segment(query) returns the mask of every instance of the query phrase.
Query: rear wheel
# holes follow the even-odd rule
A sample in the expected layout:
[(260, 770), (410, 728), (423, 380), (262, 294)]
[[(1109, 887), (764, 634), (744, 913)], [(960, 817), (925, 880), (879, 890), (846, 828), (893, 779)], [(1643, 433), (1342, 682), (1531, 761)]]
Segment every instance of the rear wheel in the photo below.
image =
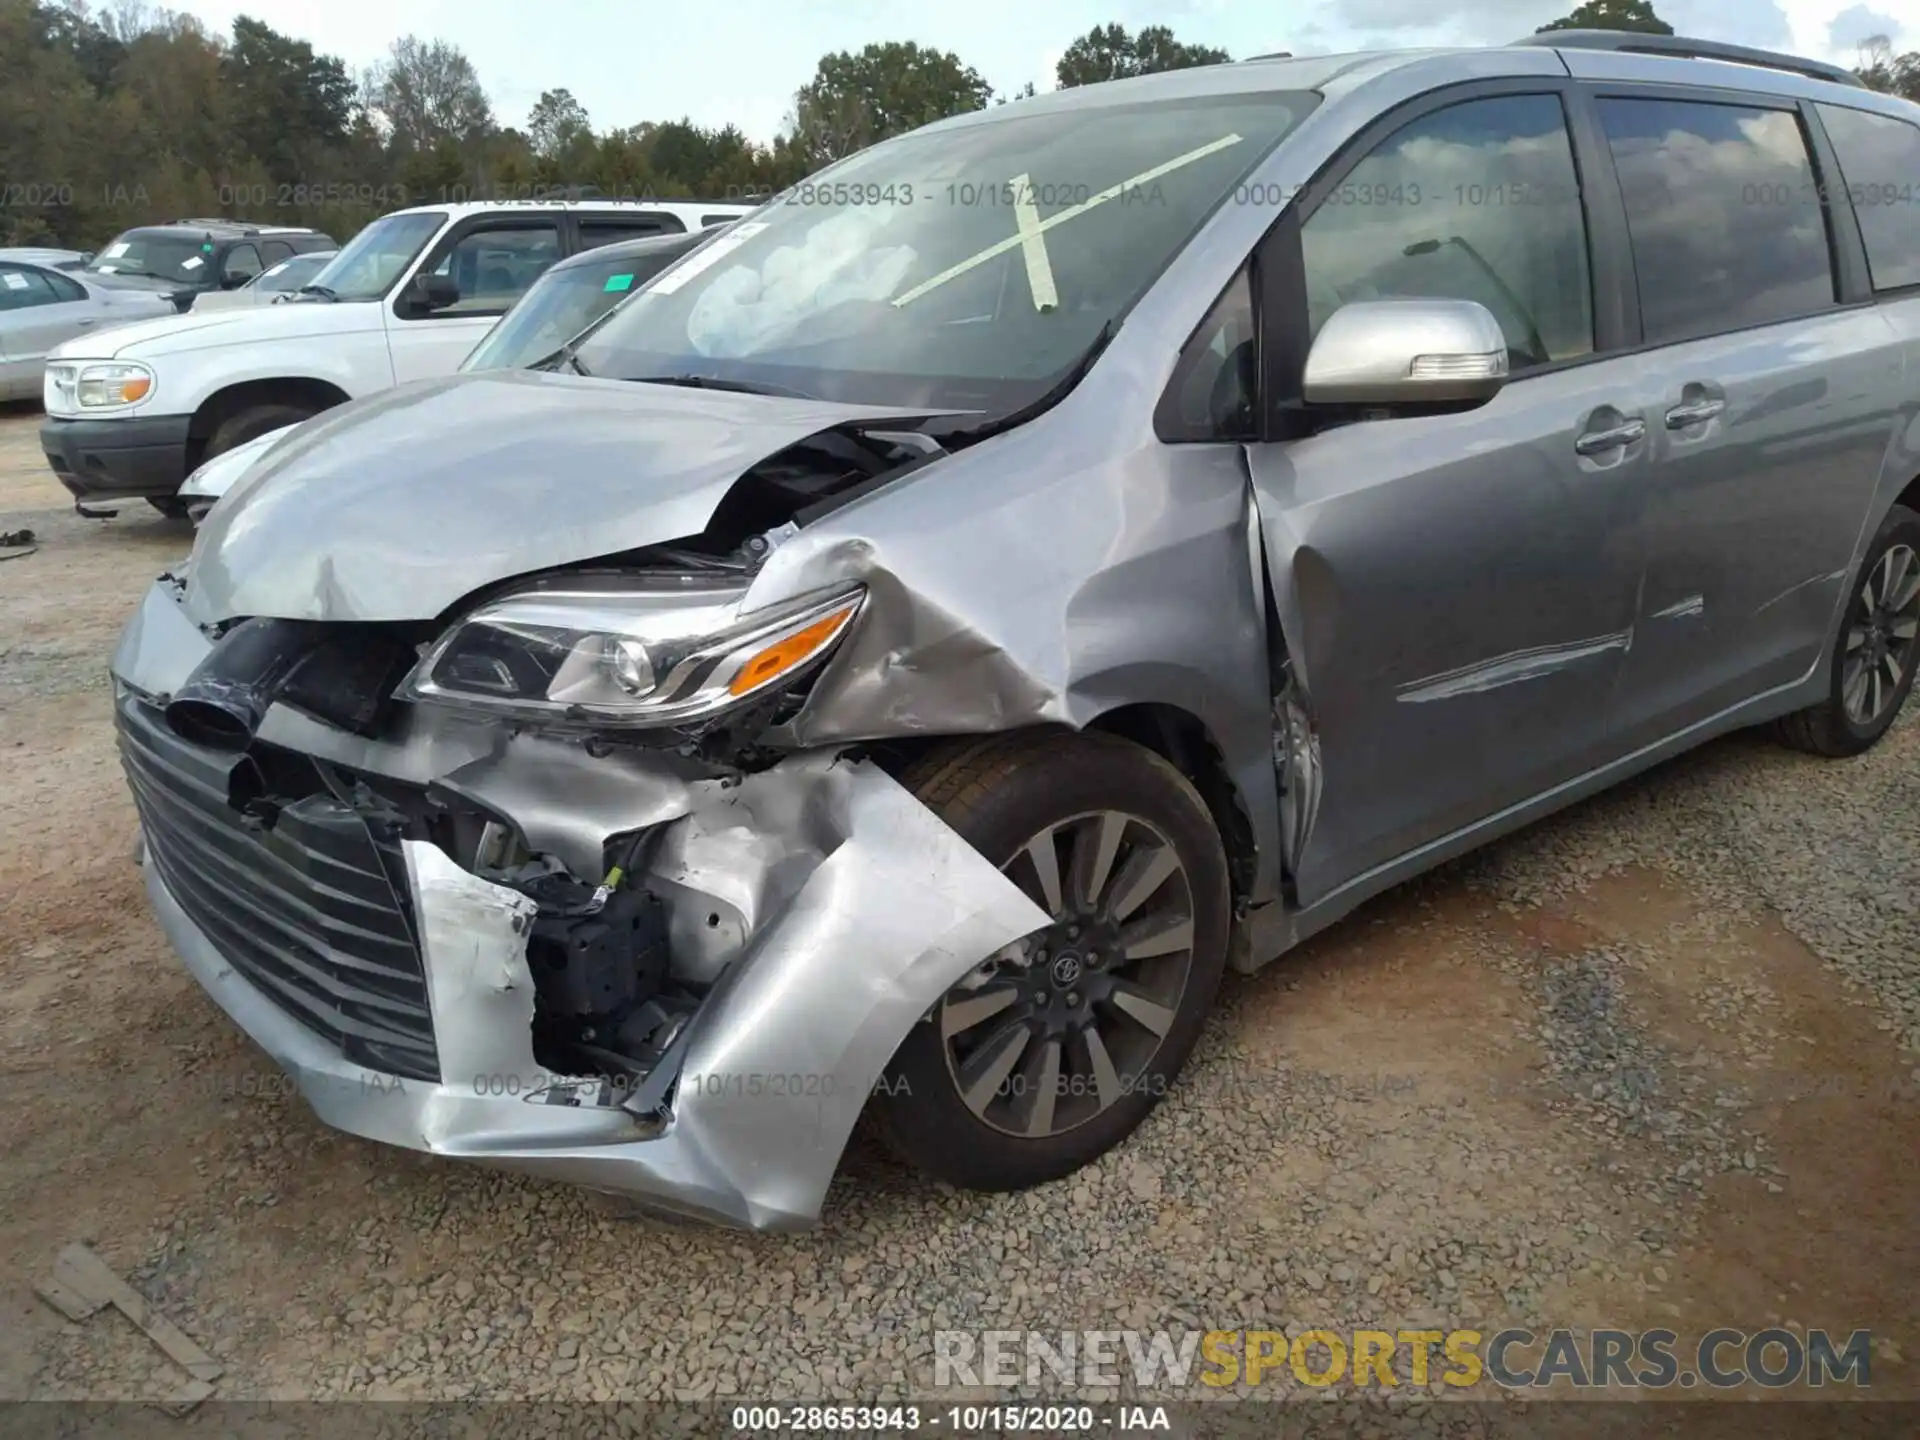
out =
[(946, 751), (905, 778), (916, 795), (1053, 917), (1051, 924), (984, 961), (956, 984), (899, 1048), (876, 1104), (880, 1127), (895, 1152), (924, 1172), (965, 1188), (994, 1191), (1021, 1189), (1069, 1174), (1124, 1140), (1168, 1090), (1197, 1040), (1223, 970), (1231, 918), (1225, 855), (1209, 811), (1187, 780), (1157, 755), (1127, 741), (1095, 734), (1003, 738)]
[(1855, 756), (1874, 745), (1891, 727), (1913, 686), (1916, 660), (1920, 660), (1920, 513), (1895, 505), (1869, 547), (1855, 593), (1848, 601), (1839, 623), (1827, 697), (1818, 704), (1784, 718), (1777, 727), (1785, 743), (1808, 752), (1833, 757)]

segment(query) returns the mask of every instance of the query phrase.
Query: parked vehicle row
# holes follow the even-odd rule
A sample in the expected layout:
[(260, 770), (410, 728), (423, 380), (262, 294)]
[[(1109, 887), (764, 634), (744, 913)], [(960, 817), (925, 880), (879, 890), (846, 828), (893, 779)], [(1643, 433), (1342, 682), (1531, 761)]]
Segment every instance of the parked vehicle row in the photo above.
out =
[(30, 398), (42, 394), (44, 370), (49, 355), (62, 344), (74, 338), (143, 320), (177, 313), (166, 296), (107, 285), (84, 269), (50, 258), (36, 261), (24, 257), (36, 253), (58, 256), (72, 252), (0, 251), (0, 401)]
[(738, 218), (752, 207), (703, 202), (590, 202), (437, 205), (396, 211), (366, 226), (300, 291), (297, 303), (225, 309), (130, 327), (62, 347), (44, 367), (42, 447), (63, 485), (83, 504), (143, 498), (168, 513), (185, 513), (179, 486), (201, 463), (239, 445), (343, 403), (416, 380), (452, 374), (499, 316), (557, 259), (636, 235), (691, 234)]
[[(1010, 1190), (1065, 1176), (1121, 1142), (1175, 1085), (1228, 964), (1253, 971), (1392, 885), (1729, 729), (1765, 723), (1808, 752), (1849, 757), (1879, 742), (1911, 693), (1920, 622), (1920, 109), (1811, 61), (1683, 39), (1571, 31), (1494, 49), (1256, 59), (1067, 90), (947, 120), (862, 151), (685, 254), (534, 365), (445, 375), (527, 273), (585, 245), (589, 211), (403, 211), (358, 236), (320, 279), (331, 299), (133, 329), (49, 366), (49, 450), (78, 490), (99, 475), (151, 495), (258, 409), (355, 400), (258, 445), (204, 519), (189, 563), (154, 584), (114, 658), (115, 704), (155, 911), (187, 967), (333, 1124), (360, 1135), (636, 1195), (663, 1208), (766, 1229), (811, 1223), (861, 1113), (922, 1171), (967, 1188)], [(517, 361), (575, 326), (560, 283), (496, 342)], [(138, 442), (166, 452), (127, 480), (103, 461)]]
[(338, 250), (333, 238), (305, 227), (267, 226), (214, 218), (137, 227), (123, 232), (88, 262), (87, 268), (105, 282), (143, 289), (168, 296), (177, 311), (186, 312), (202, 294), (240, 289), (256, 280), (266, 268), (300, 255)]

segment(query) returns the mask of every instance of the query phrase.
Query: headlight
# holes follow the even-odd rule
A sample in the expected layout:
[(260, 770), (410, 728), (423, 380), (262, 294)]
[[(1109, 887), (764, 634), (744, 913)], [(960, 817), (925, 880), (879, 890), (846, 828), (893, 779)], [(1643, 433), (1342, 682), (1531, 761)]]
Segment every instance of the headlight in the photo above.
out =
[(145, 365), (127, 362), (85, 365), (79, 369), (76, 390), (78, 405), (85, 409), (115, 408), (134, 404), (147, 398), (154, 392), (154, 375)]
[(642, 728), (689, 722), (715, 715), (793, 680), (831, 652), (864, 604), (865, 589), (853, 586), (784, 606), (742, 614), (743, 589), (642, 577), (610, 578), (604, 587), (533, 589), (484, 605), (459, 621), (429, 650), (401, 688), (407, 698), (541, 720)]

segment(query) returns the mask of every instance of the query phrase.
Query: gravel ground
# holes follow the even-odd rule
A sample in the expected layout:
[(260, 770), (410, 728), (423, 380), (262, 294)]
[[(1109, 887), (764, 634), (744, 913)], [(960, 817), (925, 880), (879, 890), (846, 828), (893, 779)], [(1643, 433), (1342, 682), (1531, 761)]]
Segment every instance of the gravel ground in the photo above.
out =
[(150, 576), (185, 549), (186, 530), (133, 511), (106, 525), (78, 520), (40, 465), (29, 416), (0, 417), (0, 528), (41, 531), (41, 553), (0, 565), (0, 710), (11, 795), (0, 811), (0, 864), (10, 879), (0, 957), (0, 1068), (11, 1088), (0, 1148), (0, 1397), (150, 1398), (176, 1383), (143, 1339), (116, 1318), (66, 1324), (30, 1295), (60, 1245), (83, 1238), (228, 1366), (223, 1396), (621, 1399), (956, 1397), (931, 1385), (935, 1330), (1531, 1326), (1873, 1328), (1875, 1394), (1920, 1397), (1913, 1369), (1920, 1255), (1915, 1156), (1920, 1153), (1920, 727), (1909, 721), (1862, 761), (1825, 763), (1735, 736), (1384, 898), (1259, 977), (1229, 984), (1190, 1075), (1129, 1144), (1073, 1180), (1022, 1195), (983, 1198), (921, 1185), (859, 1139), (814, 1234), (764, 1238), (625, 1219), (577, 1192), (364, 1143), (321, 1128), (166, 954), (127, 859), (135, 830), (112, 750), (101, 674), (117, 628)]

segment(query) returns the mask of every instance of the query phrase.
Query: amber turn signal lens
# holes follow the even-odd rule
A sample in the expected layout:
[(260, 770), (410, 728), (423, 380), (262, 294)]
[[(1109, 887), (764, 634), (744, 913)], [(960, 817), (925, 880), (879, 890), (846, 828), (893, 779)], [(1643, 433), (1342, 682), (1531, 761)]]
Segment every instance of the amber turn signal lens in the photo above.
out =
[(124, 382), (121, 387), (121, 403), (132, 403), (144, 397), (151, 389), (151, 379), (144, 377), (133, 377)]
[(854, 613), (858, 605), (850, 604), (763, 649), (748, 660), (733, 677), (728, 688), (734, 697), (747, 694), (799, 666), (831, 642)]

